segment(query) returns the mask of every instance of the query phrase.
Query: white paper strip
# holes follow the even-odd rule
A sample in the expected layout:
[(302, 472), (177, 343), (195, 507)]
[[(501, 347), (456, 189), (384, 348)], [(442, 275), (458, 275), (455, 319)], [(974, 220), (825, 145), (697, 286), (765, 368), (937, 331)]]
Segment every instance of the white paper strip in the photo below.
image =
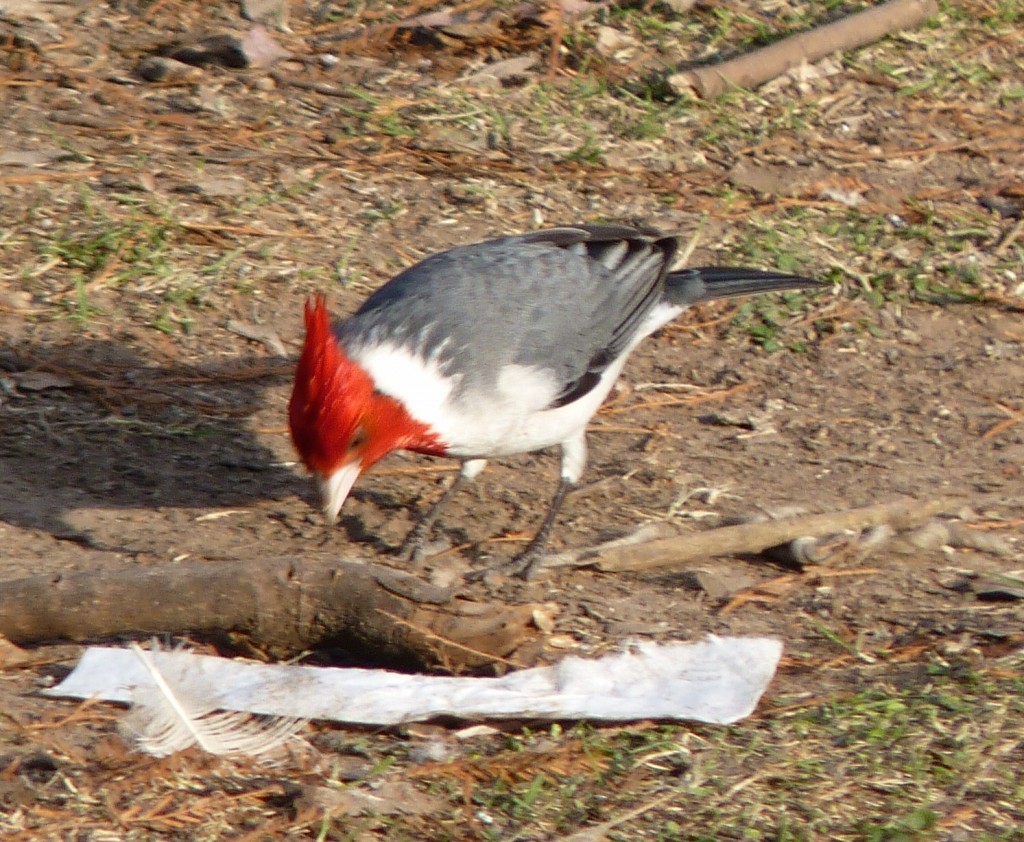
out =
[[(209, 699), (223, 709), (278, 716), (384, 725), (448, 716), (471, 720), (493, 718), (590, 719), (594, 720), (685, 719), (724, 724), (749, 716), (773, 676), (783, 649), (781, 642), (770, 638), (709, 638), (701, 642), (660, 645), (647, 642), (634, 644), (625, 652), (593, 660), (570, 656), (554, 666), (526, 669), (498, 678), (471, 678), (412, 675), (376, 670), (258, 664), (176, 651), (150, 653), (162, 673), (196, 698)], [(131, 703), (134, 689), (149, 686), (153, 680), (136, 655), (128, 649), (89, 647), (73, 673), (45, 694)]]

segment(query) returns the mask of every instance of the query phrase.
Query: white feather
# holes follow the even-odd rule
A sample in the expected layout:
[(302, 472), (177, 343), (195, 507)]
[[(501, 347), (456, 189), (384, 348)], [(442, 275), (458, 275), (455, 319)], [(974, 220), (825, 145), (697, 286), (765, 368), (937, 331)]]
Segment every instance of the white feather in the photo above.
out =
[[(555, 666), (526, 669), (497, 678), (412, 675), (376, 670), (251, 663), (185, 652), (151, 652), (148, 659), (157, 663), (164, 675), (187, 673), (196, 698), (216, 697), (225, 708), (285, 716), (377, 725), (394, 725), (437, 718), (498, 719), (690, 719), (728, 724), (750, 714), (773, 676), (783, 649), (781, 641), (764, 638), (709, 638), (701, 642), (657, 644), (647, 641), (592, 661), (572, 657)], [(125, 649), (90, 647), (73, 673), (57, 687), (42, 691), (44, 695), (130, 701), (129, 687), (151, 685), (152, 677), (135, 653)]]
[(259, 717), (237, 712), (220, 712), (216, 699), (204, 699), (189, 686), (201, 682), (196, 670), (183, 669), (178, 675), (170, 676), (161, 671), (148, 652), (133, 642), (131, 648), (152, 678), (153, 684), (134, 693), (132, 710), (122, 723), (123, 729), (134, 739), (141, 750), (160, 758), (196, 745), (210, 754), (268, 756), (279, 755), (289, 748), (307, 745), (295, 734), (308, 720), (283, 717)]

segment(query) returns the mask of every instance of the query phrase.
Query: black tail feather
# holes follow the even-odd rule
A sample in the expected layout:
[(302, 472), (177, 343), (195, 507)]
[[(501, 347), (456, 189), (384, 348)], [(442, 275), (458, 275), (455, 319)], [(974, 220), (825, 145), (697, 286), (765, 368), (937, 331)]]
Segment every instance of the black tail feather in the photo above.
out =
[(689, 305), (704, 301), (766, 293), (776, 291), (824, 287), (824, 283), (810, 278), (772, 271), (727, 267), (695, 267), (668, 273), (666, 280), (665, 299), (672, 304)]

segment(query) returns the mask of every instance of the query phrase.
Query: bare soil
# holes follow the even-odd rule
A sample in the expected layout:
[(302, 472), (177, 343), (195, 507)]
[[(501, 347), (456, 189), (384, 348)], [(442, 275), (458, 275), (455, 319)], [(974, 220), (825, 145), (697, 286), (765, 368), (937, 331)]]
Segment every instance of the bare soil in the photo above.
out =
[[(312, 291), (327, 289), (334, 312), (345, 314), (402, 266), (443, 247), (544, 224), (612, 219), (689, 233), (704, 225), (691, 263), (779, 263), (836, 281), (809, 303), (701, 307), (641, 345), (591, 432), (589, 470), (564, 509), (551, 549), (593, 545), (662, 518), (697, 530), (733, 517), (842, 509), (902, 497), (962, 496), (952, 515), (1006, 538), (1008, 555), (944, 548), (878, 552), (799, 572), (758, 557), (707, 559), (723, 591), (709, 594), (680, 571), (620, 575), (561, 570), (537, 582), (465, 583), (468, 597), (558, 604), (550, 654), (603, 651), (631, 638), (694, 639), (705, 633), (775, 635), (785, 640), (789, 664), (771, 693), (830, 697), (873, 680), (836, 639), (921, 663), (954, 644), (984, 660), (1021, 644), (1021, 602), (980, 603), (959, 574), (1024, 568), (1024, 336), (1018, 243), (996, 248), (1015, 221), (985, 211), (980, 199), (1020, 196), (1022, 99), (1007, 99), (995, 110), (955, 85), (900, 98), (879, 77), (870, 48), (838, 75), (783, 85), (736, 104), (674, 112), (663, 134), (647, 138), (621, 130), (646, 114), (629, 99), (578, 93), (588, 80), (627, 81), (701, 52), (699, 43), (654, 49), (628, 21), (600, 19), (625, 37), (626, 58), (596, 52), (589, 67), (571, 40), (560, 70), (545, 79), (551, 29), (538, 21), (484, 39), (314, 47), (315, 38), (346, 27), (315, 18), (313, 6), (293, 4), (289, 32), (270, 32), (299, 58), (268, 70), (203, 67), (185, 82), (142, 82), (134, 69), (156, 46), (203, 31), (246, 30), (231, 4), (74, 3), (0, 24), (4, 47), (0, 124), (0, 580), (175, 561), (297, 556), (387, 563), (404, 534), (458, 466), (400, 454), (361, 479), (336, 528), (325, 528), (284, 427), (291, 363), (301, 342), (303, 302)], [(13, 838), (74, 838), (76, 819), (52, 800), (57, 775), (85, 790), (140, 771), (118, 742), (111, 712), (33, 696), (82, 650), (57, 643), (32, 649), (41, 666), (0, 672), (0, 807)], [(557, 481), (557, 455), (542, 453), (496, 462), (446, 512), (424, 575), (444, 583), (512, 555), (537, 525)], [(243, 838), (204, 815), (133, 824), (117, 795), (105, 838)], [(537, 50), (540, 65), (506, 86), (479, 89), (459, 81), (492, 59)], [(281, 793), (259, 804), (275, 837), (316, 838), (319, 825)], [(917, 67), (923, 54), (953, 48), (931, 32), (885, 48), (882, 60)], [(860, 216), (819, 188), (829, 178), (864, 197)], [(290, 86), (282, 78), (352, 89), (363, 99)], [(193, 755), (186, 773), (212, 787), (204, 762)], [(546, 123), (535, 98), (545, 84), (553, 103)], [(265, 343), (239, 336), (229, 321), (266, 334)], [(770, 320), (775, 353), (753, 340)], [(984, 47), (999, 68), (1008, 45)], [(591, 138), (602, 154), (574, 155)], [(485, 838), (466, 828), (443, 838)], [(82, 827), (104, 828), (93, 810)]]

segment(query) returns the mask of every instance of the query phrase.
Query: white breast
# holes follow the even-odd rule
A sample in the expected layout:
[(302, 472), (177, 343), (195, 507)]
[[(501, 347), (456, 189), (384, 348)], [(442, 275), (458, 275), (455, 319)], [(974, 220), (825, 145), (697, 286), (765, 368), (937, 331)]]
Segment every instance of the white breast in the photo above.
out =
[(443, 371), (435, 356), (425, 359), (400, 345), (384, 342), (354, 352), (353, 356), (370, 374), (378, 390), (400, 401), (415, 419), (425, 424), (440, 437), (451, 456), (487, 458), (533, 451), (569, 442), (579, 438), (618, 378), (629, 352), (645, 337), (675, 317), (683, 308), (662, 304), (652, 310), (626, 351), (604, 371), (597, 385), (577, 401), (561, 407), (548, 409), (563, 387), (548, 371), (530, 366), (508, 365), (501, 369), (494, 387), (478, 393), (459, 393), (461, 376)]
[(493, 389), (481, 394), (464, 394), (454, 399), (460, 376), (444, 374), (434, 359), (426, 360), (397, 345), (381, 344), (361, 351), (353, 356), (369, 373), (379, 391), (400, 401), (413, 418), (425, 424), (440, 437), (451, 455), (462, 457), (492, 457), (534, 451), (562, 443), (579, 435), (605, 398), (622, 368), (624, 358), (605, 371), (598, 385), (579, 400), (564, 407), (547, 409), (560, 391), (560, 385), (545, 371), (526, 366), (512, 365), (503, 367)]

